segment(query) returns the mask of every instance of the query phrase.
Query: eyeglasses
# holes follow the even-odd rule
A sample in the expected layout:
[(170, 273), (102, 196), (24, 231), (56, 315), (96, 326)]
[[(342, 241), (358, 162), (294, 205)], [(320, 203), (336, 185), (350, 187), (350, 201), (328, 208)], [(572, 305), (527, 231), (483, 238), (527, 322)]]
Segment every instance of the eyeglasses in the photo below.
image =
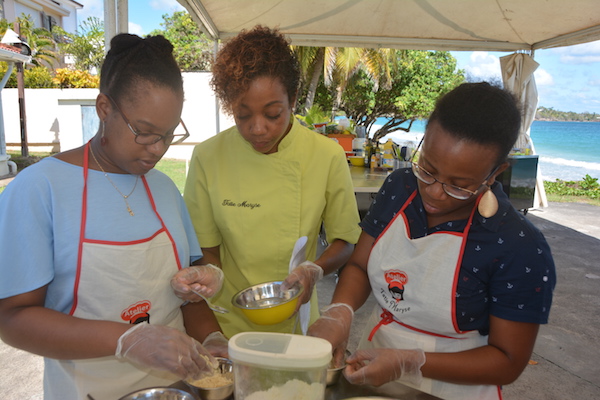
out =
[(417, 153), (423, 141), (423, 138), (411, 158), (412, 171), (416, 178), (427, 185), (431, 185), (437, 182), (441, 184), (444, 191), (447, 195), (459, 200), (466, 200), (473, 196), (478, 194), (493, 174), (497, 171), (498, 167), (495, 168), (485, 179), (481, 184), (479, 188), (475, 191), (442, 182), (437, 179), (429, 172), (422, 167), (416, 162), (412, 161)]
[(171, 133), (166, 135), (162, 135), (154, 133), (145, 133), (137, 132), (132, 126), (128, 119), (113, 99), (108, 94), (104, 94), (112, 103), (118, 111), (130, 130), (135, 135), (135, 142), (142, 145), (151, 145), (163, 140), (166, 146), (180, 143), (190, 136), (190, 134), (181, 118), (180, 123), (175, 130), (179, 132), (182, 128), (184, 132), (175, 134)]

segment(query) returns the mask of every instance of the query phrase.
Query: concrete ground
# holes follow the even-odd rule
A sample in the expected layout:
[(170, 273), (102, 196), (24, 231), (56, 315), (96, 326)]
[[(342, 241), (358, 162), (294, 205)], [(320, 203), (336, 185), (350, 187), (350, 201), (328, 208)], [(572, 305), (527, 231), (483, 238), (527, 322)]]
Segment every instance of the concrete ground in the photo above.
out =
[[(558, 280), (549, 324), (541, 326), (531, 362), (516, 382), (504, 387), (503, 396), (506, 400), (600, 399), (600, 328), (600, 234), (600, 207), (579, 203), (551, 203), (548, 208), (530, 211), (527, 216), (544, 234), (552, 249), (557, 269)], [(42, 376), (43, 364), (41, 358), (0, 343), (0, 400), (42, 400)], [(373, 300), (371, 300), (356, 313), (355, 324), (349, 346), (351, 350), (355, 348), (367, 315), (372, 308)], [(322, 305), (328, 303), (335, 285), (335, 277), (327, 276), (318, 285)]]

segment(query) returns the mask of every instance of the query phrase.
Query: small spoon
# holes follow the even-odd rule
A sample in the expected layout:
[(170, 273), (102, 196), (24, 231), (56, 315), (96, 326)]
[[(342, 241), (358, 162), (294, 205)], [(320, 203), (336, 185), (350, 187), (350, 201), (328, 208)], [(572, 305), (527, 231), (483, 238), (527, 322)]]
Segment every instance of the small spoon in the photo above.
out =
[(230, 311), (222, 307), (212, 304), (206, 297), (197, 291), (191, 288), (190, 288), (193, 293), (194, 293), (203, 299), (207, 304), (210, 309), (216, 312), (221, 313), (227, 313)]

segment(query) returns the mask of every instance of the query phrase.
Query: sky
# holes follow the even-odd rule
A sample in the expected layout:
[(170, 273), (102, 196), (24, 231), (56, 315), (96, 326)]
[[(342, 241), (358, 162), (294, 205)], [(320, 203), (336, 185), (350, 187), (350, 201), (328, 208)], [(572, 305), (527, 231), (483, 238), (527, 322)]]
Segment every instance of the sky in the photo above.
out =
[[(590, 43), (553, 49), (537, 50), (533, 57), (540, 65), (534, 74), (539, 96), (538, 106), (564, 111), (600, 113), (600, 41)], [(185, 10), (176, 0), (129, 0), (129, 32), (140, 35), (145, 35), (155, 29), (161, 29), (162, 15)], [(487, 80), (500, 80), (500, 69), (499, 58), (510, 53), (504, 52), (450, 52), (457, 60), (458, 68), (462, 69), (472, 76)], [(89, 17), (94, 16), (103, 20), (103, 0), (88, 0), (80, 2), (85, 7), (77, 12), (79, 24)]]

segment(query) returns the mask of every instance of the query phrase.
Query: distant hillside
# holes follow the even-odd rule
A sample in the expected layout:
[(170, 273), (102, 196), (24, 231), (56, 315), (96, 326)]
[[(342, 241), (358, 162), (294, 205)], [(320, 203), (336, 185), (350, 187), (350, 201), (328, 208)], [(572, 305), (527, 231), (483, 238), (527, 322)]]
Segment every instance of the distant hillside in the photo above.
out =
[(536, 113), (535, 120), (558, 121), (577, 121), (596, 122), (600, 122), (600, 114), (596, 113), (590, 113), (588, 112), (580, 113), (559, 111), (552, 108), (539, 107)]

